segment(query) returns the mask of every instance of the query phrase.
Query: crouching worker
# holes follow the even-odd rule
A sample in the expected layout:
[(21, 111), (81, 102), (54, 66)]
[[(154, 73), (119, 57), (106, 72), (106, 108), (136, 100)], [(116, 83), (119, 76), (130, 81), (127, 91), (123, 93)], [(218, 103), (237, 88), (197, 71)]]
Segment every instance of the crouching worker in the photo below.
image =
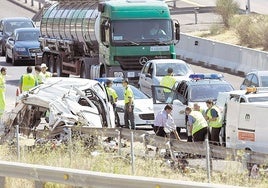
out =
[(188, 119), (189, 131), (192, 135), (192, 138), (194, 142), (203, 141), (205, 140), (208, 130), (208, 125), (206, 120), (203, 115), (200, 111), (195, 111), (190, 108), (191, 107), (186, 107), (185, 112), (187, 116), (188, 114)]
[(168, 104), (167, 104), (164, 109), (159, 112), (158, 113), (155, 119), (154, 126), (154, 131), (158, 137), (159, 136), (165, 137), (170, 136), (171, 138), (175, 138), (179, 140), (180, 140), (179, 136), (176, 130), (176, 126), (173, 119), (171, 115), (172, 110), (172, 106)]

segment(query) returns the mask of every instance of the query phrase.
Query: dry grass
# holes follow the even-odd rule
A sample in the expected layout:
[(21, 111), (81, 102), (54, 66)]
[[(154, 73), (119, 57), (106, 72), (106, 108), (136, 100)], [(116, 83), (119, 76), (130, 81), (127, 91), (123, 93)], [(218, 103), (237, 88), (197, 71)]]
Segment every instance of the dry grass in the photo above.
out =
[[(72, 148), (63, 145), (56, 147), (50, 144), (28, 148), (21, 148), (21, 157), (19, 162), (52, 166), (78, 169), (110, 173), (132, 175), (132, 171), (129, 153), (129, 147), (122, 149), (122, 155), (119, 156), (116, 151), (108, 151), (99, 146), (92, 149), (85, 148), (80, 142), (76, 142)], [(135, 171), (134, 175), (140, 176), (157, 177), (189, 181), (207, 182), (207, 171), (201, 167), (195, 166), (183, 171), (179, 168), (171, 168), (162, 157), (136, 156), (135, 159)], [(232, 164), (230, 163), (223, 172), (217, 172), (213, 171), (212, 176), (212, 182), (214, 183), (245, 186), (254, 187), (268, 187), (267, 176), (263, 174), (262, 178), (255, 180), (249, 180), (248, 178), (247, 171), (242, 172), (238, 172), (237, 168)], [(17, 161), (16, 148), (12, 146), (2, 145), (0, 147), (0, 159), (8, 161)], [(7, 178), (6, 187), (15, 187), (26, 188), (33, 187), (34, 183), (32, 181), (12, 178)], [(70, 186), (52, 183), (46, 183), (44, 188), (69, 188)], [(139, 144), (135, 144), (135, 153), (143, 153), (143, 149)]]
[(253, 15), (236, 15), (231, 21), (231, 26), (227, 29), (221, 25), (212, 25), (210, 29), (206, 31), (202, 31), (189, 33), (191, 35), (209, 39), (212, 40), (230, 44), (244, 46), (244, 47), (255, 48), (253, 49), (268, 51), (268, 33), (267, 35), (268, 23), (267, 25), (268, 16), (262, 15), (257, 15), (251, 14)]

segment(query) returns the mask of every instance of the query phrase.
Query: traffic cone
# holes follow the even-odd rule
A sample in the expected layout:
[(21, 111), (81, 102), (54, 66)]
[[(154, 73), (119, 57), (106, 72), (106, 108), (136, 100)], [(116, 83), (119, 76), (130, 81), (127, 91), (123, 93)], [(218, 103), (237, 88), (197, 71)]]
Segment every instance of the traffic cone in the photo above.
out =
[(17, 106), (18, 102), (18, 97), (20, 93), (19, 87), (18, 89), (17, 87), (16, 93), (16, 97), (15, 108)]

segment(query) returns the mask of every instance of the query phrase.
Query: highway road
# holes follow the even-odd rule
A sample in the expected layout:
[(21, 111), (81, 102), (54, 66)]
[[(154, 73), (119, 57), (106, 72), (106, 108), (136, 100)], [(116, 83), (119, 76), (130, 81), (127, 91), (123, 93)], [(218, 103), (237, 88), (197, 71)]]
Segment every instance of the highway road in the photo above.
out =
[[(7, 67), (7, 71), (6, 82), (7, 86), (6, 90), (7, 106), (7, 111), (9, 111), (14, 107), (15, 101), (15, 95), (17, 87), (18, 87), (20, 76), (26, 72), (26, 66), (28, 65), (22, 66), (15, 66), (15, 67), (10, 64), (5, 63), (5, 57), (0, 57), (0, 67), (4, 66)], [(20, 7), (14, 5), (6, 0), (1, 0), (0, 3), (0, 18), (6, 17), (23, 16), (29, 17), (33, 17), (33, 13)], [(242, 81), (242, 78), (237, 76), (217, 71), (216, 72), (221, 73), (224, 75), (225, 79), (231, 83), (234, 87), (238, 89)], [(215, 72), (215, 71), (202, 67), (193, 65), (192, 65), (192, 67), (194, 71), (199, 73), (206, 72)]]

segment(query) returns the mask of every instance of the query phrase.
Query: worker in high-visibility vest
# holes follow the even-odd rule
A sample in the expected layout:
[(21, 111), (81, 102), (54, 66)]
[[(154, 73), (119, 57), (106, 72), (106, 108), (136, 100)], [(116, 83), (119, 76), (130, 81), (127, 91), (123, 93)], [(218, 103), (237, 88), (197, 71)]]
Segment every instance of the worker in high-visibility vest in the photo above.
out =
[[(167, 76), (166, 74), (162, 79), (160, 83), (161, 86), (164, 86), (172, 89), (176, 81), (176, 80), (173, 75), (173, 70), (172, 68), (168, 68), (167, 72)], [(164, 88), (163, 92), (164, 90), (165, 99), (167, 99), (171, 91), (170, 89)]]
[(41, 75), (41, 66), (40, 65), (36, 65), (35, 68), (35, 76), (34, 74), (36, 81), (37, 79), (38, 84), (42, 84), (45, 78), (44, 77), (42, 73)]
[(206, 104), (208, 108), (206, 112), (206, 119), (208, 123), (210, 129), (209, 134), (210, 141), (215, 145), (220, 145), (220, 137), (219, 139), (221, 129), (222, 127), (222, 119), (221, 114), (219, 108), (215, 105), (214, 104), (213, 100), (208, 100), (207, 99)]
[(119, 116), (116, 110), (116, 103), (118, 99), (118, 96), (116, 92), (112, 87), (113, 83), (113, 81), (108, 79), (106, 82), (106, 87), (105, 87), (110, 100), (114, 110), (115, 114), (116, 123), (119, 128), (120, 126), (120, 121)]
[(0, 81), (0, 116), (1, 118), (5, 110), (6, 104), (5, 94), (6, 88), (6, 84), (5, 79), (7, 68), (3, 67), (1, 68)]
[(28, 91), (32, 88), (36, 86), (38, 84), (36, 79), (34, 75), (32, 73), (32, 67), (30, 66), (28, 66), (26, 70), (27, 72), (27, 73), (22, 75), (20, 80), (20, 84), (19, 87), (21, 92)]
[(41, 71), (40, 75), (44, 77), (44, 79), (46, 79), (53, 76), (53, 74), (52, 73), (47, 71), (48, 68), (46, 64), (44, 63), (42, 63), (41, 66)]
[(208, 130), (207, 132), (208, 125), (206, 120), (202, 113), (199, 111), (192, 110), (190, 107), (186, 107), (185, 112), (185, 113), (188, 117), (189, 132), (191, 133), (193, 141), (196, 142), (200, 141), (204, 141), (206, 137)]

